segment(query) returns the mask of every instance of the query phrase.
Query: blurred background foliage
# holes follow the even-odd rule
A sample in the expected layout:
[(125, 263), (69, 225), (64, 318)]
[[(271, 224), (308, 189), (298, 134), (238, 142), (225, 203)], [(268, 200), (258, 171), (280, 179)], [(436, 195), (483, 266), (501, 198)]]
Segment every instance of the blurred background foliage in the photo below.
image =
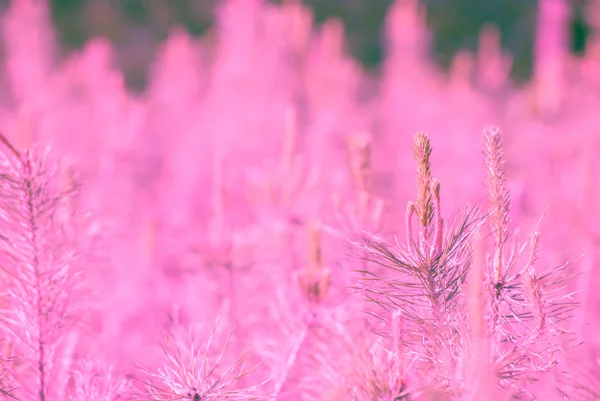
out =
[[(65, 52), (79, 48), (90, 38), (99, 35), (111, 40), (121, 54), (127, 54), (127, 58), (119, 60), (131, 87), (141, 89), (146, 83), (146, 68), (153, 58), (157, 43), (166, 38), (170, 28), (176, 24), (184, 25), (192, 35), (201, 35), (209, 30), (213, 22), (214, 11), (220, 0), (51, 0), (52, 16)], [(515, 56), (512, 77), (519, 82), (529, 78), (531, 71), (537, 0), (421, 0), (427, 9), (427, 21), (432, 37), (430, 50), (432, 58), (442, 67), (447, 67), (454, 53), (460, 49), (476, 50), (479, 31), (483, 23), (492, 22), (500, 28), (502, 45)], [(316, 24), (332, 17), (340, 18), (345, 23), (349, 51), (369, 69), (376, 71), (384, 58), (383, 33), (386, 12), (393, 0), (304, 0), (304, 4), (313, 8)], [(587, 34), (589, 30), (583, 17), (585, 0), (572, 0), (573, 7), (572, 32), (572, 50), (577, 53), (583, 51)], [(282, 0), (271, 0), (276, 3)]]

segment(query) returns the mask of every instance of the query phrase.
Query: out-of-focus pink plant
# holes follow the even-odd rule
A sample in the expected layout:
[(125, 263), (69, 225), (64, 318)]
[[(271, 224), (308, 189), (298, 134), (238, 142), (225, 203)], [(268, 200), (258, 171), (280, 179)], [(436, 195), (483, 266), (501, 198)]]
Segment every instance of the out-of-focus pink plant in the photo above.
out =
[(87, 359), (81, 359), (73, 369), (73, 390), (70, 394), (69, 399), (75, 401), (93, 399), (103, 401), (115, 401), (125, 399), (124, 395), (131, 391), (129, 383), (127, 380), (114, 373), (112, 368), (106, 368), (99, 364)]

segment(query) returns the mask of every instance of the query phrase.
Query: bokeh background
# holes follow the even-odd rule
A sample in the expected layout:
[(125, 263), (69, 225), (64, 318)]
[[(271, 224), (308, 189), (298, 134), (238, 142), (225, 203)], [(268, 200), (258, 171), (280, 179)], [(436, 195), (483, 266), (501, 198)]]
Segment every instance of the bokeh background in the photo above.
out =
[[(574, 260), (579, 275), (565, 286), (569, 298), (575, 292), (583, 305), (568, 326), (586, 345), (573, 351), (570, 368), (600, 379), (600, 178), (600, 129), (597, 116), (600, 105), (600, 0), (421, 0), (336, 0), (281, 0), (285, 5), (264, 4), (269, 0), (0, 0), (4, 11), (0, 24), (0, 130), (17, 149), (51, 144), (51, 156), (70, 166), (65, 185), (81, 184), (73, 210), (90, 211), (82, 220), (80, 254), (93, 256), (93, 262), (82, 261), (96, 295), (85, 314), (91, 328), (75, 351), (115, 366), (119, 373), (135, 374), (134, 364), (158, 368), (163, 362), (160, 326), (177, 331), (191, 324), (212, 325), (220, 311), (237, 330), (238, 346), (258, 343), (267, 360), (263, 378), (287, 378), (296, 333), (308, 332), (309, 288), (297, 279), (316, 266), (332, 272), (331, 292), (335, 304), (355, 281), (355, 267), (365, 268), (363, 249), (348, 249), (346, 240), (367, 232), (389, 238), (406, 238), (406, 204), (415, 198), (415, 164), (411, 156), (414, 133), (425, 132), (431, 136), (433, 174), (442, 184), (442, 215), (454, 218), (468, 205), (487, 205), (482, 158), (482, 127), (493, 123), (504, 131), (507, 185), (511, 195), (511, 229), (521, 229), (520, 245), (533, 230), (542, 230), (539, 272)], [(313, 368), (308, 354), (289, 379), (289, 400), (298, 401), (296, 383), (326, 377), (327, 363)], [(363, 300), (351, 301), (346, 317), (363, 316)], [(324, 240), (317, 245), (313, 224), (322, 228)], [(505, 344), (518, 350), (528, 339)], [(332, 346), (331, 355), (344, 354)]]
[[(158, 43), (166, 39), (169, 31), (174, 25), (183, 25), (193, 36), (201, 36), (211, 32), (218, 0), (51, 0), (52, 16), (64, 53), (79, 49), (91, 38), (98, 36), (107, 38), (116, 48), (120, 57), (118, 61), (126, 77), (127, 84), (130, 89), (141, 90), (147, 85), (147, 67), (154, 58)], [(481, 25), (491, 22), (500, 28), (502, 46), (515, 56), (511, 75), (516, 82), (524, 82), (531, 77), (532, 56), (537, 0), (421, 0), (427, 9), (427, 23), (432, 36), (429, 50), (431, 58), (447, 69), (454, 54), (460, 49), (476, 50)], [(345, 24), (348, 51), (370, 71), (376, 72), (384, 57), (383, 28), (386, 13), (391, 4), (392, 0), (306, 0), (302, 2), (312, 8), (316, 24), (331, 18), (338, 18)], [(571, 31), (571, 51), (578, 53), (583, 52), (589, 31), (589, 23), (585, 19), (587, 2), (583, 0), (572, 0)], [(8, 7), (9, 0), (0, 1), (3, 10)], [(286, 0), (271, 1), (278, 3)]]

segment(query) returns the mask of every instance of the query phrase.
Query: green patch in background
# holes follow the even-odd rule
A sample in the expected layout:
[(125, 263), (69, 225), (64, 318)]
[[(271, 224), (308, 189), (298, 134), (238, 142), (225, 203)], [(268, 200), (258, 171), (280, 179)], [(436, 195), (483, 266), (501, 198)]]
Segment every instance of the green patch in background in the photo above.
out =
[[(91, 37), (100, 35), (109, 39), (118, 49), (134, 35), (142, 35), (155, 46), (167, 37), (170, 28), (177, 24), (185, 26), (192, 35), (202, 35), (213, 25), (216, 0), (51, 0), (52, 16), (65, 51), (81, 48)], [(447, 68), (453, 55), (460, 49), (476, 50), (481, 26), (492, 21), (500, 28), (502, 46), (514, 55), (512, 77), (519, 82), (530, 78), (531, 72), (537, 0), (421, 0), (427, 8), (427, 23), (432, 35), (431, 51), (433, 59), (441, 66)], [(332, 17), (340, 18), (345, 25), (348, 49), (367, 69), (376, 70), (385, 58), (385, 50), (382, 44), (386, 12), (394, 0), (305, 0), (304, 3), (313, 9), (317, 25)], [(575, 53), (583, 52), (589, 31), (581, 11), (585, 3), (581, 0), (573, 0), (574, 16), (571, 26), (572, 48)], [(123, 67), (130, 88), (141, 90), (146, 84), (147, 68), (152, 59), (153, 53), (140, 58), (139, 65)], [(281, 3), (281, 0), (270, 0), (274, 3)]]

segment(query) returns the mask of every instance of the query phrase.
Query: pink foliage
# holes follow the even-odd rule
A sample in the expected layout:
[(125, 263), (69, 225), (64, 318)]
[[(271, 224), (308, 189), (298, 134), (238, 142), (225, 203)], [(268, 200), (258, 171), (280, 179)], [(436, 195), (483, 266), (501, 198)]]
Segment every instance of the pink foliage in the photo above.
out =
[(198, 39), (176, 26), (157, 53), (144, 94), (128, 92), (112, 46), (104, 39), (93, 39), (80, 52), (59, 59), (45, 1), (15, 0), (1, 22), (5, 53), (0, 90), (0, 261), (1, 305), (0, 396), (39, 401), (70, 400), (408, 400), (599, 399), (600, 353), (599, 238), (599, 136), (594, 109), (600, 104), (598, 31), (584, 56), (568, 55), (565, 31), (569, 10), (566, 0), (540, 0), (534, 81), (517, 87), (508, 79), (513, 58), (502, 49), (496, 27), (483, 26), (477, 54), (459, 51), (446, 74), (429, 61), (424, 9), (414, 0), (397, 0), (389, 11), (386, 26), (387, 59), (378, 74), (368, 73), (346, 51), (344, 26), (336, 19), (314, 27), (310, 10), (295, 0), (276, 5), (257, 0), (227, 0), (219, 6), (215, 31)]

